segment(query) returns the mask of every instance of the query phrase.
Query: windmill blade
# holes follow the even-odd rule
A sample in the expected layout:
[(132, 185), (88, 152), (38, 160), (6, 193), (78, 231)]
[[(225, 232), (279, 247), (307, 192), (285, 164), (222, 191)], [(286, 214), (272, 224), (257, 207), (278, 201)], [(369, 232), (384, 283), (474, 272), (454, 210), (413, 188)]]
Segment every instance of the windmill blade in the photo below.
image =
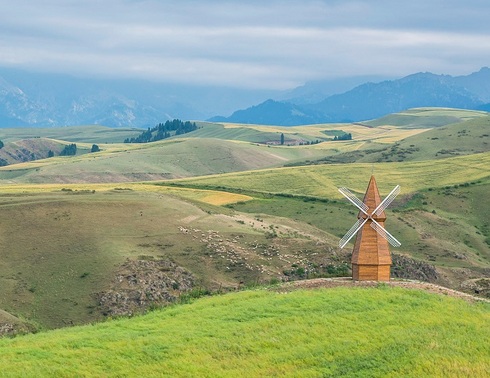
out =
[(379, 216), (391, 203), (399, 193), (400, 191), (400, 187), (398, 184), (388, 195), (376, 208), (376, 209), (372, 212)]
[(364, 214), (369, 215), (366, 211), (370, 208), (360, 200), (351, 192), (346, 188), (342, 187), (337, 190), (342, 194), (352, 203), (364, 213)]
[(372, 220), (371, 227), (377, 231), (380, 236), (381, 236), (389, 242), (393, 247), (397, 247), (401, 246), (401, 243), (395, 238), (384, 228), (377, 222), (374, 219), (370, 219)]
[(342, 249), (351, 239), (363, 226), (367, 221), (369, 218), (364, 219), (360, 218), (351, 228), (344, 236), (339, 242), (339, 247)]

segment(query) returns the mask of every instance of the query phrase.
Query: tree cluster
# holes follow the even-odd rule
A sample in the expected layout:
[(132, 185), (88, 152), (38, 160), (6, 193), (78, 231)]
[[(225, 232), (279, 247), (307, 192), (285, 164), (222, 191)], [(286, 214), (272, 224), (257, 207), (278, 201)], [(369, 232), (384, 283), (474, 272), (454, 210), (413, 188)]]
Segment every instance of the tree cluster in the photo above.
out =
[(352, 136), (351, 133), (344, 133), (344, 134), (339, 136), (335, 136), (333, 140), (335, 141), (340, 140), (352, 140)]
[(312, 145), (320, 143), (321, 141), (317, 139), (318, 140), (310, 141), (300, 142), (299, 145)]
[(59, 155), (62, 156), (71, 156), (76, 155), (77, 149), (77, 148), (76, 144), (68, 144), (70, 145), (66, 145), (60, 153)]
[(134, 138), (126, 138), (123, 143), (144, 143), (156, 141), (168, 138), (173, 135), (179, 135), (187, 133), (193, 131), (197, 130), (197, 125), (193, 122), (188, 121), (184, 122), (178, 119), (174, 119), (173, 121), (167, 121), (164, 123), (160, 123), (156, 126), (152, 128), (149, 128), (138, 136)]

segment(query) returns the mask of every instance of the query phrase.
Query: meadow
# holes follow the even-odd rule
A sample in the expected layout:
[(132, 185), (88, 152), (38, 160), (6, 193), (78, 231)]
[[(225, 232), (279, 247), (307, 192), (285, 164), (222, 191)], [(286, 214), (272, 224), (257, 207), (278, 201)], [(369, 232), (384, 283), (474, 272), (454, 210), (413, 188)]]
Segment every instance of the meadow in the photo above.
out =
[(228, 189), (297, 195), (304, 195), (337, 199), (342, 198), (337, 189), (341, 186), (347, 186), (353, 191), (360, 194), (364, 192), (366, 184), (366, 177), (370, 177), (371, 173), (375, 174), (380, 192), (388, 192), (397, 184), (401, 186), (406, 194), (429, 188), (435, 188), (481, 180), (489, 177), (490, 152), (437, 160), (415, 162), (367, 164), (363, 163), (348, 164), (348, 170), (344, 164), (327, 164), (274, 169), (267, 169), (177, 180), (172, 181), (172, 184), (187, 186)]
[(205, 298), (128, 319), (113, 320), (89, 326), (77, 327), (0, 340), (0, 375), (7, 377), (34, 376), (91, 376), (251, 377), (275, 376), (288, 377), (318, 377), (400, 376), (409, 377), (434, 376), (455, 377), (459, 376), (486, 377), (489, 370), (490, 306), (486, 303), (469, 303), (462, 300), (419, 291), (388, 287), (381, 284), (378, 288), (344, 288), (288, 291), (252, 290)]
[[(403, 191), (388, 210), (387, 228), (403, 243), (394, 253), (409, 260), (395, 269), (408, 277), (422, 279), (474, 293), (475, 289), (467, 284), (475, 280), (486, 280), (490, 267), (490, 225), (487, 220), (490, 204), (487, 193), (490, 185), (490, 154), (487, 143), (490, 123), (488, 113), (446, 109), (415, 109), (392, 116), (380, 125), (352, 124), (312, 125), (292, 128), (243, 125), (200, 123), (201, 128), (189, 134), (146, 144), (117, 143), (121, 136), (132, 136), (129, 129), (110, 129), (97, 126), (40, 130), (34, 139), (65, 144), (76, 142), (82, 152), (76, 156), (42, 159), (0, 167), (0, 206), (3, 216), (0, 222), (0, 286), (0, 323), (15, 323), (19, 332), (50, 329), (99, 321), (112, 313), (100, 298), (125, 298), (131, 306), (114, 305), (125, 314), (143, 312), (157, 306), (172, 303), (191, 286), (200, 292), (228, 292), (238, 288), (306, 278), (348, 275), (350, 246), (340, 251), (337, 242), (355, 221), (357, 212), (336, 190), (344, 185), (362, 198), (370, 174), (375, 174), (382, 197), (398, 183)], [(289, 140), (301, 141), (325, 140), (316, 144), (279, 146), (276, 140), (283, 132)], [(28, 143), (26, 131), (6, 135), (10, 143)], [(353, 141), (333, 141), (328, 139), (338, 131), (353, 133)], [(101, 152), (86, 153), (93, 143), (99, 143)], [(149, 283), (131, 286), (133, 281)]]

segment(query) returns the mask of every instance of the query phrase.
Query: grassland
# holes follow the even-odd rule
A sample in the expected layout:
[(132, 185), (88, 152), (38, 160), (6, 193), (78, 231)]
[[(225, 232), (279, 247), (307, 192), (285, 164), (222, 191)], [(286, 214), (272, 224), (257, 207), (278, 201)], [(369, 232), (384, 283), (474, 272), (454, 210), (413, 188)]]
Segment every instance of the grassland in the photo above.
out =
[(385, 116), (378, 119), (362, 123), (366, 125), (375, 127), (385, 125), (400, 126), (406, 128), (428, 128), (444, 126), (449, 124), (462, 122), (488, 116), (488, 112), (457, 109), (447, 108), (414, 108), (398, 113)]
[(242, 292), (200, 299), (190, 304), (176, 306), (138, 317), (107, 322), (90, 326), (76, 327), (10, 339), (0, 340), (0, 375), (9, 377), (32, 376), (90, 376), (253, 377), (273, 376), (290, 377), (315, 377), (403, 376), (486, 377), (489, 370), (490, 306), (484, 303), (472, 304), (460, 300), (417, 291), (379, 286), (369, 289), (323, 289), (283, 293), (263, 290)]
[(106, 144), (115, 143), (120, 143), (128, 137), (132, 137), (139, 134), (142, 131), (138, 129), (122, 128), (112, 128), (94, 125), (87, 125), (85, 126), (56, 127), (46, 128), (0, 128), (0, 140), (7, 142), (15, 141), (24, 139), (39, 138), (43, 138), (59, 140), (75, 143), (79, 142), (86, 143)]
[[(38, 328), (53, 328), (99, 320), (103, 315), (97, 295), (113, 288), (116, 277), (128, 277), (137, 273), (120, 270), (127, 261), (170, 262), (193, 274), (195, 286), (210, 290), (233, 290), (236, 286), (319, 276), (348, 274), (349, 251), (337, 249), (337, 241), (351, 226), (357, 214), (336, 189), (345, 185), (362, 197), (371, 171), (376, 175), (381, 194), (386, 195), (396, 183), (401, 185), (403, 194), (390, 206), (388, 228), (403, 243), (399, 253), (436, 266), (438, 283), (457, 288), (469, 280), (488, 276), (490, 267), (490, 225), (487, 220), (489, 211), (490, 163), (486, 134), (490, 125), (488, 113), (441, 109), (418, 109), (412, 111), (392, 117), (392, 124), (381, 123), (377, 126), (342, 124), (284, 128), (255, 125), (201, 124), (202, 128), (185, 136), (147, 144), (111, 143), (132, 130), (110, 130), (98, 127), (40, 130), (37, 141), (49, 136), (54, 143), (76, 142), (80, 148), (90, 149), (91, 143), (99, 143), (102, 152), (37, 160), (0, 168), (0, 206), (3, 215), (0, 224), (0, 278), (0, 307), (22, 322), (26, 319)], [(334, 129), (352, 133), (355, 140), (342, 142), (326, 141), (315, 145), (289, 146), (266, 145), (283, 133), (296, 141), (326, 138)], [(20, 132), (7, 138), (13, 143), (26, 136)], [(338, 159), (338, 164), (315, 164), (323, 159)], [(383, 154), (396, 161), (382, 162)]]
[(0, 168), (0, 182), (9, 183), (106, 182), (120, 182), (178, 178), (263, 168), (281, 166), (286, 162), (303, 160), (310, 158), (324, 156), (324, 152), (318, 149), (300, 148), (277, 148), (242, 142), (227, 141), (216, 139), (193, 139), (171, 140), (149, 144), (123, 145), (101, 145), (102, 152), (71, 157), (58, 157), (14, 165)]
[[(442, 114), (451, 114), (456, 123), (432, 129), (419, 123), (407, 124), (411, 127), (387, 125), (368, 127), (356, 124), (315, 125), (298, 127), (278, 127), (251, 125), (200, 123), (200, 129), (185, 136), (148, 144), (99, 143), (102, 152), (67, 158), (59, 157), (0, 167), (0, 184), (15, 183), (128, 182), (189, 177), (298, 165), (365, 162), (370, 163), (389, 162), (426, 161), (489, 151), (490, 118), (482, 112), (470, 112), (458, 110), (419, 110), (408, 112), (418, 119), (437, 121)], [(46, 139), (46, 136), (63, 137), (70, 141), (76, 141), (80, 151), (90, 151), (92, 141), (109, 140), (121, 140), (125, 131), (117, 129), (112, 132), (104, 128), (88, 127), (86, 131), (82, 127), (59, 129), (52, 131), (42, 129), (44, 137), (8, 142), (12, 152), (0, 150), (0, 156), (10, 161), (22, 151), (33, 151), (34, 155), (43, 156), (32, 143), (37, 143), (51, 149), (61, 148), (63, 141), (56, 139)], [(328, 135), (333, 130), (351, 133), (354, 137), (352, 141), (333, 142)], [(286, 135), (286, 144), (290, 141), (292, 145), (278, 146), (281, 133)], [(324, 142), (312, 145), (296, 145), (302, 143), (319, 140)], [(26, 136), (18, 132), (10, 135), (11, 139)], [(392, 117), (405, 118), (404, 112)], [(29, 154), (23, 159), (30, 160)]]
[(347, 186), (352, 190), (358, 193), (364, 193), (367, 178), (372, 172), (376, 175), (379, 188), (381, 192), (389, 192), (395, 183), (401, 186), (405, 194), (412, 193), (419, 190), (457, 184), (484, 179), (489, 176), (490, 152), (437, 160), (399, 163), (359, 164), (349, 164), (348, 169), (342, 164), (331, 164), (260, 170), (222, 175), (216, 175), (173, 181), (186, 186), (194, 185), (204, 187), (265, 192), (270, 193), (281, 193), (313, 196), (336, 199), (342, 198), (337, 188), (341, 186)]
[(0, 221), (0, 264), (2, 268), (0, 274), (0, 308), (24, 319), (28, 319), (42, 328), (53, 328), (90, 322), (104, 317), (97, 294), (111, 289), (121, 274), (128, 276), (135, 275), (143, 280), (148, 278), (137, 276), (137, 272), (119, 272), (127, 260), (170, 261), (193, 273), (196, 285), (211, 290), (229, 290), (243, 284), (281, 280), (284, 271), (300, 265), (316, 264), (319, 268), (328, 264), (340, 264), (339, 255), (323, 257), (316, 252), (332, 237), (314, 228), (291, 220), (286, 221), (272, 216), (256, 219), (255, 215), (239, 214), (217, 205), (250, 200), (249, 196), (190, 189), (165, 188), (153, 185), (135, 184), (123, 187), (111, 187), (104, 185), (12, 187), (0, 196), (0, 206), (3, 215)]
[[(355, 141), (364, 141), (368, 140), (383, 143), (391, 143), (395, 140), (399, 140), (409, 136), (424, 132), (426, 129), (422, 127), (419, 128), (405, 129), (388, 125), (377, 128), (367, 127), (362, 125), (346, 123), (340, 124), (322, 124), (301, 126), (287, 127), (256, 125), (223, 123), (224, 124), (216, 124), (200, 123), (202, 128), (190, 134), (189, 137), (198, 137), (215, 138), (229, 140), (236, 140), (267, 144), (278, 145), (280, 141), (280, 135), (284, 133), (285, 139), (285, 145), (297, 145), (301, 143), (316, 141), (332, 141), (335, 132), (339, 133), (351, 133)], [(331, 148), (324, 145), (318, 147), (322, 149)]]

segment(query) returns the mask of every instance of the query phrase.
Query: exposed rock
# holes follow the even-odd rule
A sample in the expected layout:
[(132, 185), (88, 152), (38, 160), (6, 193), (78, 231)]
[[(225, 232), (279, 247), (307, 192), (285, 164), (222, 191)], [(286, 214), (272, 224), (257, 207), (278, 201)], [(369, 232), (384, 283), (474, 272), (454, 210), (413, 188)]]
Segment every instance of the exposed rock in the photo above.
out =
[(437, 282), (438, 276), (435, 268), (433, 265), (420, 261), (407, 257), (402, 255), (392, 254), (392, 263), (391, 273), (392, 277), (397, 278), (402, 278), (411, 279), (428, 282)]
[(486, 298), (490, 298), (490, 278), (479, 278), (475, 279), (472, 279), (465, 281), (461, 284), (461, 289), (466, 292), (479, 295)]
[(13, 335), (16, 333), (16, 328), (14, 324), (8, 323), (4, 323), (0, 324), (0, 336)]
[(6, 336), (14, 336), (16, 335), (29, 333), (35, 331), (34, 327), (31, 326), (27, 324), (18, 323), (14, 322), (0, 322), (0, 338)]
[(114, 280), (110, 290), (98, 293), (97, 296), (101, 312), (107, 316), (129, 316), (155, 306), (159, 306), (171, 303), (177, 300), (182, 292), (188, 291), (193, 287), (195, 279), (192, 273), (170, 261), (166, 260), (127, 260), (121, 267)]

